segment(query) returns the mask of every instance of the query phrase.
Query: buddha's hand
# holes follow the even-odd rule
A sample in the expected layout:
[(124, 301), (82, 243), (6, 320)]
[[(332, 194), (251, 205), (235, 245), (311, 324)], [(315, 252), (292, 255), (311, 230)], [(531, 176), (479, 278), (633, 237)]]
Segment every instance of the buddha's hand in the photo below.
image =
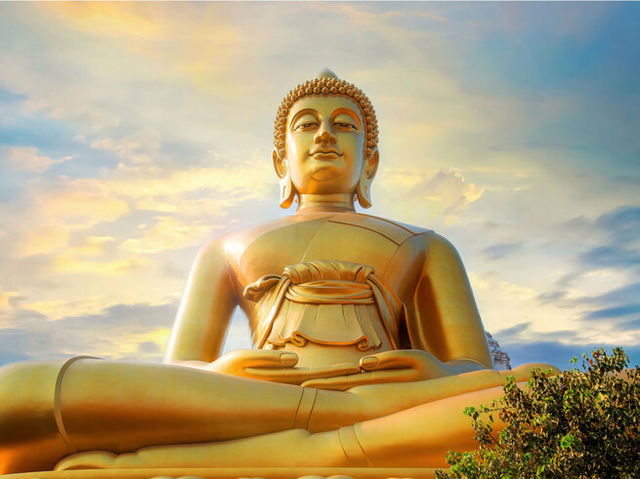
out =
[(346, 390), (356, 386), (384, 383), (399, 382), (409, 382), (436, 378), (483, 368), (478, 364), (473, 362), (468, 364), (463, 361), (453, 361), (449, 363), (444, 363), (431, 354), (424, 350), (397, 350), (387, 351), (364, 357), (360, 361), (360, 372), (356, 374), (351, 374), (338, 377), (313, 379), (304, 382), (301, 386), (323, 389)]
[(298, 360), (298, 355), (294, 353), (272, 350), (260, 349), (258, 350), (238, 350), (230, 352), (218, 358), (207, 367), (208, 370), (219, 373), (255, 379), (292, 384), (301, 384), (306, 381), (321, 378), (329, 378), (354, 374), (360, 370), (359, 365), (349, 364), (338, 364), (322, 368), (308, 368), (296, 367)]

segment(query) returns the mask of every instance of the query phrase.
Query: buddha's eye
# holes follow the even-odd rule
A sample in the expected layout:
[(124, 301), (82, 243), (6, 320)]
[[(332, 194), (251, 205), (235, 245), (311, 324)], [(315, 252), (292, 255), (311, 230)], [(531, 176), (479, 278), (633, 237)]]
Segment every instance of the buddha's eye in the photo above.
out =
[(335, 122), (334, 125), (340, 128), (355, 130), (357, 130), (357, 127), (354, 125), (350, 123), (344, 122)]
[(298, 131), (311, 129), (315, 126), (317, 126), (317, 122), (305, 122), (303, 123), (298, 124), (294, 127), (294, 131)]

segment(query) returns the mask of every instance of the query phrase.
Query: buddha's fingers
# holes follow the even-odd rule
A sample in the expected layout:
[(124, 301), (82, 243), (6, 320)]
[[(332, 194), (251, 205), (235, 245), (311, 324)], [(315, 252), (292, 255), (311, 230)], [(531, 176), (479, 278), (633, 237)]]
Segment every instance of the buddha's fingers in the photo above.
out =
[(353, 387), (359, 386), (389, 383), (410, 382), (422, 379), (422, 373), (414, 368), (407, 368), (401, 369), (391, 369), (376, 371), (370, 371), (339, 377), (308, 380), (302, 383), (302, 387), (311, 387), (319, 389), (325, 389), (345, 391)]
[(431, 354), (422, 350), (393, 350), (379, 353), (361, 359), (360, 364), (361, 368), (366, 371), (377, 371), (397, 369), (412, 369), (416, 371), (416, 377), (411, 380), (427, 379), (440, 376), (447, 374), (446, 373), (443, 363), (436, 358)]
[(297, 354), (289, 352), (283, 352), (271, 350), (237, 350), (226, 354), (211, 363), (208, 369), (211, 371), (226, 374), (247, 377), (253, 377), (247, 370), (261, 368), (273, 369), (280, 368), (293, 368), (298, 360)]
[(306, 381), (321, 378), (330, 378), (349, 375), (359, 372), (359, 366), (351, 364), (340, 364), (332, 366), (321, 368), (246, 368), (244, 376), (262, 380), (292, 384), (301, 384)]
[[(425, 351), (412, 349), (404, 350), (400, 349), (381, 352), (364, 358), (360, 361), (363, 368), (376, 369), (387, 369), (404, 367), (409, 366), (418, 366), (426, 361), (431, 362), (438, 361), (433, 355)], [(375, 362), (370, 359), (376, 360)]]

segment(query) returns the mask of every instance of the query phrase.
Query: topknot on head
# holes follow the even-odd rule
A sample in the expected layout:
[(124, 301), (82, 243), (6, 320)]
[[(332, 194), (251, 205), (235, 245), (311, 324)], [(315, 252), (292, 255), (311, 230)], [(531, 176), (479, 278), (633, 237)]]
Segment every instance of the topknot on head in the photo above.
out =
[(335, 73), (331, 70), (329, 68), (325, 67), (322, 71), (320, 71), (316, 78), (318, 79), (327, 78), (333, 78), (337, 80), (339, 79)]
[(274, 145), (280, 157), (284, 159), (285, 153), (286, 123), (290, 108), (300, 98), (311, 95), (341, 95), (352, 99), (361, 109), (365, 125), (366, 138), (365, 142), (366, 156), (371, 156), (378, 142), (378, 126), (375, 111), (368, 97), (356, 86), (337, 77), (336, 73), (325, 67), (317, 77), (298, 85), (286, 95), (279, 106), (274, 125)]

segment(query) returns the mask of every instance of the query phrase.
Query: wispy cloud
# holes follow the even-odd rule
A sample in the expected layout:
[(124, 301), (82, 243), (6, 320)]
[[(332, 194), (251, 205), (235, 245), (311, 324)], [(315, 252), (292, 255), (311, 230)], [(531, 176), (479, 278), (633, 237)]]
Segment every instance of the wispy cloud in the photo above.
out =
[(640, 315), (640, 304), (636, 303), (626, 304), (622, 306), (618, 306), (600, 309), (599, 310), (591, 311), (583, 317), (588, 320), (595, 319), (604, 319), (617, 318), (632, 315), (632, 314), (637, 315), (636, 314)]
[(519, 250), (523, 245), (519, 243), (500, 243), (487, 247), (482, 252), (489, 260), (495, 260), (500, 259)]
[[(139, 359), (152, 359), (157, 360), (161, 357), (170, 333), (170, 327), (176, 308), (175, 302), (163, 305), (153, 306), (145, 304), (121, 305), (114, 305), (95, 315), (62, 318), (56, 321), (48, 321), (38, 314), (23, 315), (14, 328), (0, 329), (0, 344), (3, 344), (2, 355), (11, 357), (44, 358), (42, 351), (47, 351), (48, 357), (60, 357), (79, 353), (108, 358), (117, 359), (138, 354)], [(150, 342), (156, 346), (150, 348)], [(140, 351), (140, 344), (144, 345)], [(1, 361), (6, 358), (0, 357)]]
[(9, 147), (3, 153), (0, 149), (0, 155), (3, 155), (9, 167), (16, 170), (26, 171), (34, 173), (41, 173), (49, 169), (53, 164), (60, 163), (74, 159), (71, 155), (56, 160), (46, 156), (39, 156), (37, 147)]

